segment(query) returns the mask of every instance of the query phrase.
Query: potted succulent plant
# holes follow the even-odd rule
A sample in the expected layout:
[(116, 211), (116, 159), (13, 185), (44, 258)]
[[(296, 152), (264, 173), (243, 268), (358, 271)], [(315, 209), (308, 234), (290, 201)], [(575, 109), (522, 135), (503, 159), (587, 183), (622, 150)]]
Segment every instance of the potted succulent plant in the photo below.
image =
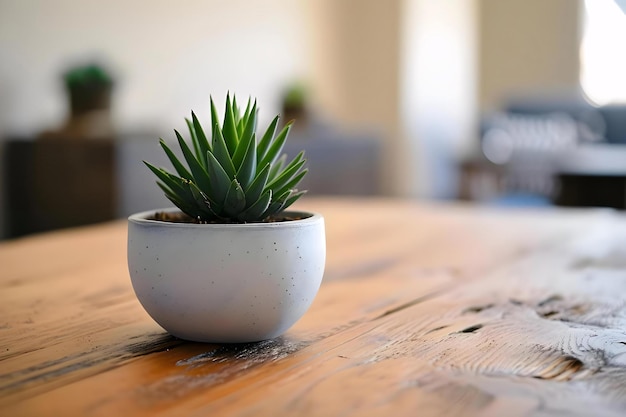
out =
[(305, 313), (319, 289), (325, 265), (325, 240), (324, 219), (320, 214), (285, 210), (304, 194), (296, 188), (306, 173), (303, 151), (288, 162), (282, 150), (290, 129), (290, 122), (276, 135), (279, 116), (275, 117), (258, 141), (256, 133), (258, 108), (250, 99), (244, 113), (239, 110), (235, 97), (227, 95), (224, 118), (221, 124), (214, 104), (211, 98), (211, 135), (209, 139), (195, 114), (187, 122), (190, 138), (187, 142), (180, 133), (175, 131), (183, 158), (178, 157), (162, 139), (160, 144), (173, 166), (175, 174), (144, 161), (158, 179), (157, 183), (167, 197), (177, 208), (156, 210), (130, 215), (128, 225), (128, 263), (132, 284), (138, 299), (152, 318), (174, 336), (191, 341), (233, 343), (266, 340), (282, 334)]

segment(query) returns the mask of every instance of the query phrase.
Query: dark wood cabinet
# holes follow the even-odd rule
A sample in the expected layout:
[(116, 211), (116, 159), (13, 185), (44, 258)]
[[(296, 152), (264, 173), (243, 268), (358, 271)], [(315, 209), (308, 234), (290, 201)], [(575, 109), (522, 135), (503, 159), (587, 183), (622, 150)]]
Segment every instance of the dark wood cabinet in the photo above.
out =
[(7, 237), (16, 237), (33, 233), (106, 221), (116, 217), (116, 203), (115, 152), (114, 141), (102, 141), (43, 139), (41, 140), (10, 140), (5, 142), (4, 159), (4, 185), (6, 206), (4, 222)]

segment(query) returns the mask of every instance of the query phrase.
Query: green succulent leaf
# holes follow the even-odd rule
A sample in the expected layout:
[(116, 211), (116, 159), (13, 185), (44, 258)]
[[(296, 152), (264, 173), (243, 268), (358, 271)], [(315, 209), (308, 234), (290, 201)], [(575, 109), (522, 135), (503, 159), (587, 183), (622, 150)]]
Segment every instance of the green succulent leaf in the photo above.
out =
[(238, 218), (241, 221), (251, 222), (256, 221), (262, 220), (264, 219), (263, 215), (267, 210), (272, 199), (272, 191), (268, 190), (260, 196), (258, 200), (239, 215)]
[(269, 177), (270, 166), (268, 163), (257, 175), (251, 184), (245, 192), (246, 194), (246, 199), (248, 207), (250, 207), (259, 199), (265, 188), (267, 181)]
[[(256, 168), (256, 143), (255, 136), (254, 133), (248, 141), (247, 145), (247, 149), (241, 162), (239, 168), (237, 172), (236, 177), (239, 181), (244, 189), (248, 189), (248, 188), (254, 179)], [(243, 142), (239, 145), (241, 146), (244, 144)]]
[(233, 95), (232, 102), (233, 113), (235, 121), (239, 120), (240, 119), (239, 112), (238, 104), (235, 95)]
[(207, 155), (207, 166), (209, 174), (212, 179), (212, 188), (210, 193), (213, 197), (214, 201), (224, 201), (229, 188), (230, 188), (231, 179), (230, 178), (214, 155), (209, 152)]
[(160, 180), (172, 190), (175, 194), (180, 195), (184, 195), (186, 192), (186, 188), (183, 186), (184, 184), (181, 179), (171, 174), (165, 170), (157, 167), (143, 160), (144, 163), (157, 177)]
[(199, 150), (196, 155), (198, 160), (204, 165), (206, 165), (206, 155), (210, 148), (210, 144), (200, 123), (194, 112), (192, 112), (192, 121), (195, 134), (196, 135), (192, 135), (192, 140), (194, 140), (194, 147)]
[(193, 154), (188, 146), (179, 132), (175, 130), (176, 135), (181, 149), (192, 174), (194, 182), (202, 189), (209, 193), (212, 188), (211, 181), (206, 170), (196, 158)]
[(226, 107), (224, 119), (222, 132), (229, 152), (232, 157), (236, 150), (239, 139), (237, 132), (235, 116), (233, 106), (230, 101), (230, 97), (231, 96), (227, 95), (226, 103)]
[(204, 213), (200, 210), (194, 205), (189, 203), (189, 201), (182, 198), (162, 183), (157, 181), (157, 184), (163, 191), (166, 197), (176, 206), (184, 212), (190, 216), (194, 218), (202, 217)]
[(259, 165), (263, 166), (268, 163), (273, 163), (280, 156), (293, 122), (289, 122), (281, 131), (270, 145), (267, 151), (261, 160)]
[[(261, 161), (265, 156), (274, 138), (274, 137), (279, 119), (279, 116), (276, 116), (272, 121), (266, 130), (257, 147), (257, 161)], [(264, 166), (259, 163), (259, 166)]]
[(218, 113), (215, 106), (213, 99), (210, 97), (211, 117), (211, 125), (214, 129), (217, 125), (217, 129), (221, 131), (221, 127), (220, 126)]
[(276, 200), (273, 199), (266, 210), (261, 216), (265, 219), (275, 215), (280, 212), (281, 209), (285, 202)]
[(162, 182), (157, 181), (157, 185), (165, 192), (166, 197), (182, 210), (186, 213), (195, 218), (202, 213), (198, 209), (192, 192), (189, 186), (190, 181), (177, 177), (169, 173), (162, 168), (158, 168), (144, 161), (144, 162), (157, 176)]
[[(247, 124), (250, 116), (251, 107), (251, 98), (249, 98), (243, 116), (237, 120), (237, 130), (240, 138), (243, 134)], [(254, 104), (255, 104), (256, 107), (256, 101)]]
[(294, 178), (299, 172), (302, 167), (306, 161), (303, 156), (304, 156), (304, 152), (302, 150), (284, 169), (281, 173), (265, 187), (270, 188), (276, 193), (278, 189), (282, 188)]
[(199, 207), (203, 207), (205, 206), (210, 207), (211, 205), (208, 200), (208, 197), (193, 183), (188, 181), (188, 185), (193, 196), (196, 202)]
[[(248, 151), (251, 142), (254, 141), (254, 135), (247, 137), (242, 137), (232, 158), (233, 164), (238, 171)], [(255, 145), (255, 153), (254, 157), (256, 162), (256, 142)]]
[[(255, 172), (257, 168), (257, 162), (256, 139), (255, 135), (257, 114), (257, 105), (255, 101), (251, 109), (249, 107), (244, 116), (247, 122), (233, 158), (233, 163), (237, 171), (237, 178), (244, 189), (247, 189), (255, 177)], [(248, 106), (251, 104), (248, 101)]]
[(292, 190), (286, 190), (286, 191), (279, 193), (281, 194), (274, 193), (277, 197), (276, 196), (273, 200), (282, 204), (284, 204), (287, 199), (294, 191)]
[(187, 169), (179, 160), (176, 156), (167, 145), (163, 139), (160, 139), (160, 144), (179, 176), (189, 179), (193, 177)]
[[(242, 119), (242, 123), (244, 127), (242, 134), (240, 135), (241, 141), (247, 141), (253, 136), (255, 136), (257, 125), (257, 119), (258, 113), (256, 100), (251, 109), (246, 111), (246, 113)], [(248, 107), (250, 104), (248, 102)]]
[(282, 208), (283, 211), (294, 203), (302, 196), (306, 194), (306, 190), (302, 190), (304, 191), (298, 191), (293, 193), (286, 199), (284, 204)]
[(291, 178), (291, 179), (280, 188), (275, 191), (277, 193), (286, 192), (284, 191), (291, 190), (298, 185), (304, 176), (307, 174), (308, 170), (304, 169)]
[(282, 171), (285, 164), (287, 160), (287, 156), (286, 154), (282, 154), (274, 163), (271, 167), (269, 175), (269, 181), (273, 181)]
[(230, 178), (234, 178), (236, 174), (236, 170), (227, 147), (225, 140), (222, 133), (219, 129), (215, 124), (213, 132), (213, 154), (223, 168), (226, 173)]
[(245, 209), (246, 203), (245, 194), (242, 188), (237, 179), (233, 179), (227, 191), (224, 203), (223, 210), (226, 215), (230, 217), (236, 217)]
[(195, 154), (198, 159), (198, 154), (199, 156), (201, 151), (200, 151), (194, 127), (192, 121), (185, 117), (185, 121), (187, 125), (189, 132), (190, 135), (192, 139), (192, 142)]
[(197, 206), (202, 210), (204, 214), (203, 219), (208, 214), (215, 217), (222, 218), (219, 214), (222, 211), (223, 207), (221, 204), (213, 200), (198, 188), (193, 182), (189, 182), (188, 184), (191, 192), (196, 201)]

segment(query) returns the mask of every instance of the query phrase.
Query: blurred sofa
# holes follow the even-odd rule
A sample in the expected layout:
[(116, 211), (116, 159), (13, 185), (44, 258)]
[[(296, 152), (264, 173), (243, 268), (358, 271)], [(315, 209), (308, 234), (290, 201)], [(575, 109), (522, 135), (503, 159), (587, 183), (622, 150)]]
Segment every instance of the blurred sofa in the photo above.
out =
[(499, 112), (486, 115), (482, 118), (480, 128), (480, 153), (470, 160), (462, 162), (466, 176), (462, 193), (472, 200), (472, 186), (477, 190), (479, 182), (492, 184), (489, 192), (483, 193), (482, 200), (497, 204), (514, 205), (546, 205), (555, 204), (565, 206), (626, 208), (626, 105), (616, 105), (596, 107), (582, 99), (561, 100), (555, 99), (515, 99), (507, 102)]

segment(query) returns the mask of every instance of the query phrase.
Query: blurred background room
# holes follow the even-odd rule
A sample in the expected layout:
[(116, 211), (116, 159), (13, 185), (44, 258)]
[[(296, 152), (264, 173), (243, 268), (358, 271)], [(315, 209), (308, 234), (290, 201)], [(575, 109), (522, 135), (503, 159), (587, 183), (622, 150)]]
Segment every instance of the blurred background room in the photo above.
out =
[(477, 204), (520, 207), (595, 206), (626, 209), (626, 54), (622, 54), (626, 23), (622, 0), (179, 0), (0, 0), (0, 238), (12, 238), (32, 233), (125, 217), (133, 212), (169, 205), (141, 160), (168, 166), (157, 139), (174, 140), (173, 129), (186, 130), (185, 119), (193, 109), (205, 123), (209, 116), (209, 95), (222, 104), (227, 91), (259, 100), (261, 129), (278, 113), (297, 120), (286, 152), (306, 149), (310, 170), (304, 185), (312, 195), (388, 196), (426, 200), (462, 200)]

